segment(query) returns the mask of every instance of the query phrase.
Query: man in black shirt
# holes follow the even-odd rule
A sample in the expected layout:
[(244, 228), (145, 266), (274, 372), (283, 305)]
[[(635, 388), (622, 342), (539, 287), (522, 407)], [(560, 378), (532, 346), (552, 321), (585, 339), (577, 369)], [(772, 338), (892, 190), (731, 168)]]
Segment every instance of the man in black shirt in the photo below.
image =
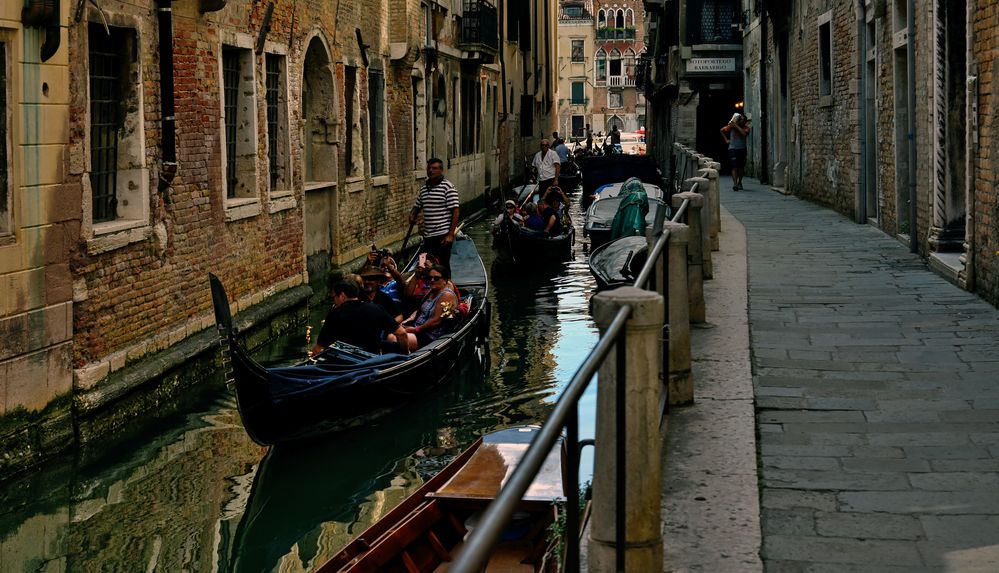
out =
[(403, 317), (400, 306), (393, 300), (391, 296), (381, 290), (381, 286), (385, 283), (388, 278), (383, 270), (372, 268), (368, 268), (361, 271), (360, 275), (363, 281), (362, 291), (359, 298), (363, 301), (373, 303), (383, 309), (398, 322), (402, 322)]
[(403, 354), (408, 354), (408, 349), (406, 331), (386, 312), (378, 306), (358, 300), (359, 290), (356, 284), (342, 280), (333, 286), (333, 299), (335, 306), (327, 314), (312, 354), (316, 354), (337, 340), (376, 354), (380, 353), (383, 335), (395, 335), (395, 340), (398, 344), (398, 351)]

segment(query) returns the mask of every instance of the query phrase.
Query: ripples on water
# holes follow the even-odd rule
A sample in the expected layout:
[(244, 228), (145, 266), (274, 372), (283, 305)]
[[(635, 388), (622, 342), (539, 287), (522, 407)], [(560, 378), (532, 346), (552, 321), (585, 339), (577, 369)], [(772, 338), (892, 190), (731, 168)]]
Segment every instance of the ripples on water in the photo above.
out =
[[(595, 285), (587, 269), (581, 231), (582, 214), (576, 211), (577, 237), (573, 259), (544, 270), (527, 270), (501, 261), (491, 247), (488, 219), (465, 229), (475, 240), (491, 278), (492, 317), (488, 355), (483, 364), (466, 364), (457, 380), (422, 400), (366, 427), (287, 447), (263, 448), (252, 443), (241, 428), (234, 398), (219, 384), (201, 390), (182, 411), (197, 413), (170, 416), (156, 422), (156, 431), (142, 431), (84, 459), (65, 460), (38, 474), (0, 487), (0, 571), (312, 571), (431, 476), (480, 435), (505, 426), (542, 422), (598, 336), (587, 307)], [(304, 333), (274, 343), (259, 357), (266, 362), (297, 360), (305, 350)], [(590, 388), (580, 405), (581, 435), (592, 438), (595, 388)], [(581, 474), (588, 480), (592, 459), (585, 457)], [(326, 310), (312, 312), (315, 328)]]

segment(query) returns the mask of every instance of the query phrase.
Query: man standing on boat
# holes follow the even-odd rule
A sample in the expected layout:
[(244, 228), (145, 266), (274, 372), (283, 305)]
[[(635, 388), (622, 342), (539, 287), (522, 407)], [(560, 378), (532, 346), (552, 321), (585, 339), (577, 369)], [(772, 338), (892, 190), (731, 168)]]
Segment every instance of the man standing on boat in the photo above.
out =
[(536, 174), (538, 182), (536, 192), (540, 198), (544, 197), (546, 191), (554, 182), (558, 180), (561, 168), (561, 160), (558, 153), (550, 148), (550, 143), (548, 139), (543, 139), (540, 144), (540, 150), (535, 155), (532, 164)]
[(440, 263), (450, 268), (450, 256), (459, 218), (459, 200), (458, 193), (453, 184), (444, 177), (444, 169), (442, 159), (432, 157), (427, 163), (427, 180), (420, 190), (415, 204), (410, 214), (409, 219), (411, 225), (415, 224), (419, 212), (423, 210), (423, 246), (422, 250), (435, 256)]

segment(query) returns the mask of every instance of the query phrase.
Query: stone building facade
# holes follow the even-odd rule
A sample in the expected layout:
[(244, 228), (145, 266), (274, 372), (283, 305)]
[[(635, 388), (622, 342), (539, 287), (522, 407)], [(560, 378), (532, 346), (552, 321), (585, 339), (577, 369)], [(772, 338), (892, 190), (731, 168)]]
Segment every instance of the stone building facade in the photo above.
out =
[(168, 374), (185, 361), (210, 349), (213, 318), (206, 274), (215, 272), (227, 287), (235, 310), (297, 304), (309, 296), (308, 284), (363, 256), (370, 246), (397, 243), (406, 232), (406, 218), (430, 157), (440, 157), (468, 209), (523, 175), (522, 159), (554, 121), (555, 8), (539, 0), (505, 3), (500, 11), (488, 1), (381, 0), (329, 5), (310, 2), (227, 2), (223, 0), (133, 0), (93, 3), (28, 1), (25, 6), (0, 8), (0, 93), (4, 99), (0, 164), (0, 352), (0, 439), (14, 455), (0, 469), (34, 461), (40, 454), (119, 430), (129, 418), (83, 432), (80, 422), (115, 407), (152, 381), (181, 386), (197, 375)]
[(753, 125), (749, 173), (804, 198), (825, 204), (863, 224), (870, 224), (904, 242), (950, 280), (999, 306), (996, 209), (995, 172), (991, 163), (994, 93), (991, 73), (995, 57), (995, 1), (947, 1), (868, 0), (852, 3), (828, 1), (785, 2), (745, 2), (755, 34), (747, 35), (746, 84), (747, 111), (766, 119)]
[(645, 127), (646, 108), (645, 94), (635, 86), (638, 63), (645, 54), (645, 11), (643, 2), (628, 0), (613, 2), (603, 2), (596, 0), (560, 0), (559, 5), (559, 97), (558, 116), (559, 132), (575, 137), (583, 137), (585, 125), (590, 124), (593, 131), (606, 133), (615, 125), (622, 131), (633, 132)]

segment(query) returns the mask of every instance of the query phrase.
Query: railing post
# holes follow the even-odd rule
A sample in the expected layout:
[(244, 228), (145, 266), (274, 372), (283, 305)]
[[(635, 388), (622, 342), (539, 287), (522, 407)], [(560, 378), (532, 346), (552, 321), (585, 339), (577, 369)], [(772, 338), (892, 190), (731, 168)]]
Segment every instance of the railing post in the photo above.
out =
[[(709, 280), (713, 278), (713, 267), (711, 253), (711, 245), (710, 236), (706, 234), (700, 233), (691, 236), (691, 242), (698, 241), (702, 242), (702, 275), (705, 280)], [(684, 182), (684, 190), (693, 190), (695, 184), (699, 193), (704, 196), (708, 189), (710, 181), (701, 177), (691, 177)], [(701, 209), (700, 220), (703, 229), (709, 228), (709, 211)], [(710, 206), (710, 198), (705, 196), (705, 202)]]
[[(624, 344), (627, 363), (625, 380), (617, 380), (615, 360), (606, 360), (599, 370), (595, 438), (598, 445), (594, 453), (593, 508), (588, 554), (588, 570), (593, 573), (615, 571), (617, 511), (625, 511), (625, 571), (662, 571), (663, 555), (660, 511), (661, 483), (659, 383), (659, 339), (663, 313), (663, 298), (656, 293), (632, 287), (622, 287), (611, 291), (599, 293), (593, 297), (592, 312), (598, 327), (604, 332), (622, 306), (632, 307), (623, 336), (616, 344)], [(617, 384), (624, 384), (627, 391), (624, 406), (626, 414), (626, 484), (617, 484), (615, 420), (617, 409)], [(623, 509), (617, 506), (617, 486), (625, 486), (627, 493)]]
[(720, 251), (719, 237), (720, 229), (720, 185), (719, 172), (720, 164), (708, 161), (707, 168), (699, 170), (699, 176), (706, 178), (709, 182), (706, 190), (703, 192), (707, 198), (706, 208), (707, 208), (709, 224), (708, 232), (710, 237), (710, 247), (712, 251)]
[(679, 209), (685, 199), (689, 201), (687, 222), (690, 228), (691, 239), (688, 245), (687, 254), (689, 311), (689, 319), (691, 323), (706, 323), (706, 313), (704, 293), (702, 267), (703, 263), (704, 243), (696, 237), (704, 237), (704, 227), (702, 223), (702, 217), (705, 198), (697, 193), (685, 192), (674, 195), (672, 199), (674, 211)]
[(694, 397), (691, 357), (687, 269), (687, 248), (690, 237), (689, 227), (685, 224), (666, 222), (664, 231), (668, 229), (670, 236), (668, 258), (669, 256), (669, 347), (670, 351), (668, 376), (667, 381), (670, 406), (692, 404)]

